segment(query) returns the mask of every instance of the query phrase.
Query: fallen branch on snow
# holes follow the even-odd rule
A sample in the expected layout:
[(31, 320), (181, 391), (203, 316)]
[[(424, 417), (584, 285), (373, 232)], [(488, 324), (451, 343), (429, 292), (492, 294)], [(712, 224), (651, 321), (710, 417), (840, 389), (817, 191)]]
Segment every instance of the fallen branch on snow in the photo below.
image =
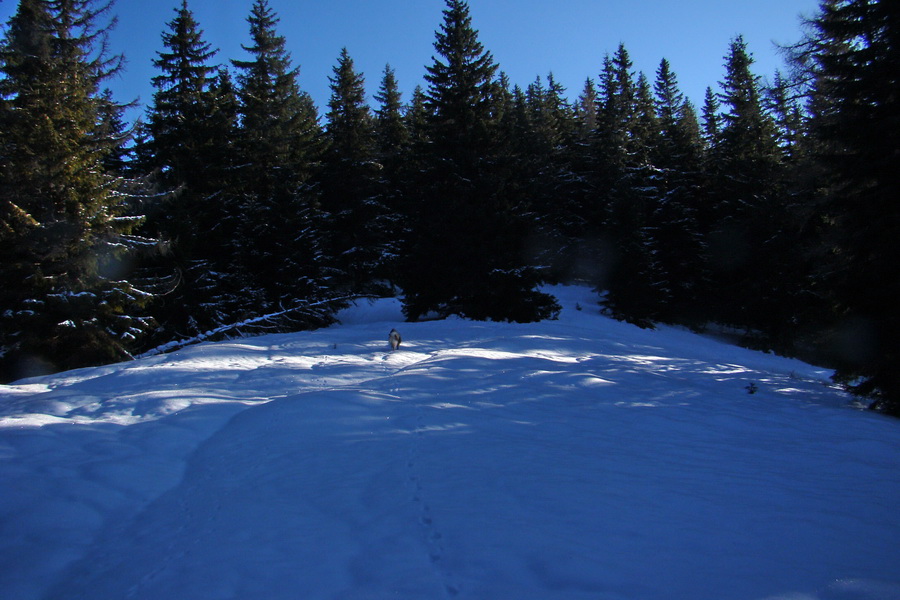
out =
[(346, 296), (348, 297), (333, 298), (309, 304), (294, 307), (265, 315), (255, 317), (231, 324), (221, 326), (187, 339), (170, 341), (133, 357), (138, 359), (166, 353), (208, 340), (213, 337), (231, 331), (238, 331), (240, 338), (245, 336), (239, 332), (241, 328), (255, 325), (294, 313), (304, 311), (332, 303), (347, 302), (364, 298), (374, 298), (371, 296)]

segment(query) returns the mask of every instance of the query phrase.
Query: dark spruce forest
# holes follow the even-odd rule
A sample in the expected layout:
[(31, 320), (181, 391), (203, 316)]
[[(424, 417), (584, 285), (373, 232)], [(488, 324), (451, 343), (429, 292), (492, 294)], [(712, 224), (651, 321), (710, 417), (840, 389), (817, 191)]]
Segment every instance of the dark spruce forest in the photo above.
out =
[(126, 110), (104, 86), (124, 65), (106, 42), (116, 7), (105, 0), (20, 0), (0, 45), (0, 381), (122, 360), (196, 341), (324, 326), (350, 298), (400, 295), (408, 320), (456, 315), (472, 319), (526, 322), (554, 318), (560, 307), (539, 289), (542, 283), (578, 283), (596, 287), (599, 310), (645, 328), (662, 323), (727, 333), (746, 345), (833, 367), (836, 379), (882, 412), (900, 415), (900, 2), (884, 0), (822, 0), (817, 13), (798, 26), (797, 43), (785, 49), (785, 73), (755, 74), (752, 51), (740, 36), (723, 45), (723, 80), (708, 87), (703, 106), (695, 106), (680, 92), (677, 75), (664, 58), (654, 73), (636, 73), (625, 45), (602, 58), (579, 92), (565, 90), (548, 74), (524, 88), (512, 86), (479, 37), (465, 0), (448, 0), (435, 32), (433, 64), (424, 65), (426, 84), (404, 99), (392, 68), (386, 65), (370, 107), (363, 79), (346, 49), (337, 58), (323, 115), (300, 87), (277, 16), (266, 0), (255, 0), (248, 16), (247, 60), (227, 60), (212, 48), (185, 0), (161, 33), (151, 100), (138, 123), (125, 122)]

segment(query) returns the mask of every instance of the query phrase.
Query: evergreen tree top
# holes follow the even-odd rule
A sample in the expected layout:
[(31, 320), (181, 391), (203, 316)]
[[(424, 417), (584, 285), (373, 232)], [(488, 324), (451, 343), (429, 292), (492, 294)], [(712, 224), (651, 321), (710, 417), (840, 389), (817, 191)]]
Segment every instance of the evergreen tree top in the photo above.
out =
[(408, 131), (404, 123), (402, 97), (394, 71), (390, 65), (386, 65), (380, 87), (374, 98), (380, 105), (375, 111), (376, 131), (379, 147), (384, 154), (396, 151), (408, 141)]
[(600, 95), (599, 99), (601, 111), (610, 126), (619, 129), (627, 129), (630, 121), (633, 116), (636, 90), (632, 68), (633, 64), (624, 45), (620, 44), (615, 54), (611, 57), (607, 55), (604, 59), (604, 65), (600, 85)]
[(347, 48), (343, 47), (339, 56), (337, 65), (333, 69), (334, 76), (328, 78), (332, 92), (329, 104), (330, 110), (329, 119), (352, 107), (364, 112), (368, 113), (368, 108), (365, 104), (364, 77), (361, 73), (356, 72), (353, 60), (350, 56)]
[(427, 105), (427, 101), (426, 94), (421, 85), (417, 85), (414, 89), (408, 106), (404, 116), (404, 120), (411, 139), (416, 143), (424, 143), (428, 136), (427, 125), (430, 114)]
[[(79, 87), (83, 86), (92, 94), (99, 93), (102, 82), (120, 72), (124, 64), (124, 56), (120, 54), (109, 54), (108, 35), (117, 22), (117, 18), (108, 16), (112, 8), (112, 0), (101, 4), (96, 0), (59, 0), (52, 2), (45, 0), (21, 0), (16, 12), (9, 22), (0, 52), (0, 67), (7, 76), (22, 77), (35, 74), (35, 65), (44, 65), (40, 69), (49, 68), (61, 69), (63, 65), (76, 65), (79, 72), (78, 81), (69, 82)], [(3, 78), (0, 78), (0, 91), (3, 87)], [(20, 90), (26, 95), (29, 90)]]
[(595, 82), (589, 77), (588, 77), (574, 107), (574, 113), (579, 122), (580, 134), (583, 138), (592, 133), (597, 128), (597, 92)]
[(664, 131), (669, 129), (673, 126), (677, 119), (679, 111), (684, 102), (684, 95), (679, 91), (676, 75), (672, 72), (669, 61), (663, 57), (657, 70), (654, 87), (656, 111)]
[(203, 33), (188, 6), (187, 0), (183, 0), (181, 7), (175, 9), (176, 17), (167, 24), (170, 30), (162, 34), (163, 44), (170, 52), (158, 52), (159, 59), (153, 59), (153, 65), (164, 73), (151, 79), (153, 84), (160, 91), (174, 88), (175, 93), (194, 94), (202, 92), (209, 77), (216, 69), (206, 64), (208, 60), (217, 54), (218, 50), (212, 49), (210, 44), (202, 39)]
[(732, 109), (723, 115), (727, 125), (738, 119), (749, 116), (760, 112), (761, 98), (760, 77), (753, 74), (751, 70), (754, 60), (742, 36), (738, 36), (730, 43), (729, 52), (725, 58), (726, 75), (724, 81), (720, 82), (721, 92), (718, 98)]
[(241, 46), (255, 58), (249, 61), (232, 60), (233, 65), (244, 71), (237, 77), (241, 88), (247, 90), (257, 87), (268, 87), (286, 82), (294, 83), (299, 68), (291, 68), (291, 55), (286, 49), (286, 39), (277, 33), (276, 26), (280, 21), (267, 0), (255, 0), (250, 15), (247, 19), (253, 44), (249, 46)]
[(402, 97), (396, 77), (395, 71), (390, 64), (386, 64), (381, 84), (378, 91), (374, 96), (375, 100), (379, 102), (381, 106), (376, 110), (376, 114), (379, 118), (401, 112), (402, 107)]
[(443, 60), (433, 56), (433, 64), (427, 68), (426, 80), (429, 84), (429, 98), (436, 106), (445, 102), (483, 100), (489, 94), (488, 85), (492, 80), (498, 68), (491, 55), (478, 40), (478, 31), (473, 28), (468, 3), (462, 0), (447, 0), (447, 8), (443, 11), (444, 17), (440, 30), (436, 32), (436, 39), (434, 46), (438, 54)]
[(329, 105), (327, 132), (332, 145), (332, 152), (346, 159), (361, 160), (368, 156), (371, 148), (373, 131), (370, 110), (365, 100), (364, 77), (355, 71), (353, 60), (345, 47), (341, 52), (337, 65), (333, 68), (334, 76), (329, 78), (331, 90)]
[(702, 109), (703, 132), (708, 145), (712, 146), (717, 142), (720, 132), (721, 123), (720, 110), (720, 105), (717, 96), (710, 86), (705, 89), (704, 103)]
[(734, 158), (741, 157), (770, 163), (774, 160), (777, 149), (774, 123), (763, 107), (760, 78), (751, 72), (751, 67), (754, 61), (742, 36), (738, 36), (732, 41), (726, 60), (726, 78), (721, 84), (722, 91), (719, 96), (726, 109), (722, 115), (721, 143), (728, 148), (724, 155)]
[(38, 0), (21, 0), (17, 11), (9, 22), (0, 53), (0, 68), (4, 76), (0, 81), (0, 97), (11, 98), (15, 95), (26, 94), (28, 90), (13, 84), (18, 79), (24, 80), (35, 77), (39, 72), (41, 65), (49, 64), (53, 58), (54, 44), (52, 33), (52, 17), (45, 2)]

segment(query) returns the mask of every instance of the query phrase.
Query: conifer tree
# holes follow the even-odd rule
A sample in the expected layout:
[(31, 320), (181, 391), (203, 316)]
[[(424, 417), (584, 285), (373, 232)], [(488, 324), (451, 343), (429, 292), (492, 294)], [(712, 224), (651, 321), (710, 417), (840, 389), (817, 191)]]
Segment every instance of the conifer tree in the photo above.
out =
[(375, 143), (373, 122), (370, 110), (365, 100), (365, 81), (363, 75), (355, 71), (354, 63), (345, 46), (341, 51), (337, 64), (333, 69), (333, 77), (329, 78), (331, 91), (326, 130), (329, 143), (329, 151), (350, 162), (361, 162), (370, 160), (373, 152)]
[(565, 88), (560, 85), (550, 72), (547, 77), (546, 87), (539, 76), (525, 91), (525, 98), (528, 107), (533, 150), (538, 153), (549, 155), (560, 152), (562, 148), (568, 144), (573, 134), (573, 112), (565, 97)]
[(398, 262), (409, 231), (409, 188), (416, 162), (411, 160), (411, 138), (404, 112), (402, 97), (394, 70), (387, 64), (378, 92), (373, 96), (379, 104), (375, 111), (375, 135), (377, 160), (381, 170), (378, 179), (378, 196), (386, 209), (386, 240), (391, 246), (386, 249), (384, 258), (385, 278), (391, 282), (396, 281)]
[[(149, 151), (164, 187), (176, 188), (206, 179), (198, 170), (203, 165), (197, 154), (196, 142), (204, 137), (201, 128), (211, 108), (209, 85), (216, 69), (207, 62), (217, 53), (202, 38), (202, 32), (188, 7), (187, 0), (183, 0), (181, 7), (175, 10), (177, 16), (168, 23), (169, 30), (162, 34), (164, 49), (152, 63), (162, 73), (151, 80), (156, 90), (148, 116), (148, 132), (151, 138)], [(172, 220), (179, 224), (190, 218), (193, 209), (179, 210), (176, 205)], [(173, 236), (192, 235), (192, 227), (185, 227), (183, 231), (170, 231)]]
[(566, 99), (566, 91), (550, 72), (546, 79), (546, 87), (539, 76), (517, 99), (520, 125), (516, 134), (520, 141), (520, 165), (516, 178), (521, 181), (525, 201), (523, 208), (527, 209), (535, 225), (532, 263), (548, 266), (548, 275), (553, 281), (573, 278), (584, 235), (584, 219), (581, 212), (585, 191), (581, 175), (576, 170), (589, 162), (587, 140), (591, 134), (584, 131), (584, 125), (578, 123), (575, 110)]
[(603, 266), (597, 286), (607, 291), (605, 304), (614, 316), (648, 327), (658, 320), (696, 324), (701, 322), (697, 302), (707, 279), (705, 263), (705, 243), (698, 212), (703, 199), (700, 166), (701, 144), (696, 115), (680, 91), (668, 61), (662, 59), (653, 87), (642, 73), (633, 76), (627, 52), (621, 45), (615, 56), (606, 60), (601, 85), (601, 130), (598, 139), (604, 145), (599, 154), (605, 181), (599, 188), (606, 201), (603, 210), (603, 234), (608, 243), (599, 258)]
[(636, 164), (643, 167), (650, 166), (658, 153), (660, 141), (660, 127), (656, 112), (656, 107), (651, 87), (647, 78), (643, 73), (639, 73), (636, 83), (635, 109), (635, 119), (633, 132), (636, 154), (630, 159)]
[(714, 192), (712, 182), (715, 165), (717, 147), (720, 141), (722, 123), (721, 106), (717, 94), (708, 86), (705, 92), (704, 102), (701, 112), (701, 138), (702, 142), (701, 163), (701, 168), (705, 202), (698, 206), (699, 213), (698, 217), (702, 231), (706, 237), (713, 229), (718, 216), (715, 210)]
[(410, 140), (410, 147), (415, 149), (424, 151), (429, 139), (429, 129), (428, 125), (430, 118), (430, 112), (427, 105), (427, 98), (424, 89), (418, 84), (414, 89), (408, 106), (404, 116), (404, 121)]
[(704, 103), (702, 110), (702, 124), (705, 144), (707, 148), (714, 148), (718, 142), (721, 128), (720, 104), (716, 95), (711, 87), (707, 87), (705, 92)]
[[(399, 156), (402, 150), (408, 144), (409, 134), (403, 116), (402, 96), (394, 70), (390, 65), (386, 65), (378, 92), (373, 96), (379, 105), (375, 112), (375, 132), (378, 154), (383, 163), (392, 162)], [(385, 165), (385, 169), (392, 170), (389, 166)]]
[(577, 100), (574, 110), (574, 115), (578, 123), (578, 131), (580, 140), (588, 139), (596, 130), (598, 121), (597, 112), (597, 92), (595, 83), (591, 78), (587, 78), (582, 91)]
[(605, 57), (599, 86), (598, 135), (596, 140), (601, 194), (612, 189), (629, 165), (629, 158), (635, 151), (636, 140), (630, 138), (635, 129), (635, 86), (632, 61), (624, 44), (620, 44), (615, 55)]
[(683, 93), (679, 89), (676, 76), (672, 71), (668, 60), (662, 59), (656, 73), (656, 79), (654, 85), (654, 105), (660, 131), (660, 137), (658, 151), (654, 159), (655, 164), (663, 165), (684, 150), (676, 147), (679, 136), (676, 132), (680, 123), (685, 100)]
[(686, 99), (682, 104), (674, 135), (679, 141), (685, 152), (684, 156), (678, 155), (684, 161), (687, 168), (698, 168), (702, 166), (703, 145), (702, 130), (696, 109), (690, 100)]
[(758, 76), (751, 72), (753, 60), (742, 37), (738, 36), (732, 43), (726, 59), (726, 77), (721, 84), (722, 90), (720, 97), (726, 109), (722, 116), (721, 138), (717, 150), (716, 158), (719, 168), (746, 178), (737, 185), (735, 201), (742, 196), (747, 197), (763, 190), (745, 188), (747, 183), (763, 185), (772, 177), (780, 159), (775, 142), (774, 123), (764, 108), (762, 92)]
[(555, 278), (565, 280), (599, 280), (595, 267), (601, 261), (597, 258), (604, 252), (596, 245), (601, 220), (599, 204), (600, 166), (598, 140), (600, 136), (600, 105), (597, 87), (592, 78), (587, 78), (581, 93), (578, 97), (572, 111), (572, 138), (565, 150), (568, 172), (559, 190), (560, 198), (568, 205), (569, 213), (562, 235), (563, 247), (560, 252)]
[(741, 36), (732, 40), (726, 60), (726, 76), (721, 84), (722, 126), (717, 143), (710, 155), (709, 172), (711, 178), (713, 231), (709, 237), (716, 305), (720, 309), (719, 320), (760, 332), (771, 338), (784, 338), (785, 324), (791, 321), (786, 287), (792, 283), (774, 273), (788, 261), (793, 220), (788, 213), (784, 187), (783, 157), (777, 143), (774, 123), (764, 108), (759, 78), (750, 71), (753, 60)]
[(700, 218), (704, 197), (701, 169), (702, 144), (699, 124), (692, 106), (679, 89), (676, 76), (667, 60), (663, 58), (658, 69), (654, 86), (656, 111), (660, 130), (660, 137), (653, 161), (659, 176), (659, 199), (650, 217), (653, 253), (658, 264), (660, 278), (655, 284), (659, 302), (657, 313), (659, 320), (679, 322), (696, 326), (702, 323), (702, 312), (698, 305), (708, 281), (704, 231)]
[(344, 47), (333, 72), (326, 131), (328, 144), (321, 181), (323, 207), (328, 216), (329, 222), (327, 234), (332, 265), (337, 271), (332, 277), (333, 285), (343, 287), (355, 292), (369, 291), (375, 280), (384, 277), (389, 238), (387, 210), (377, 192), (377, 179), (380, 166), (376, 161), (376, 140), (373, 120), (365, 100), (364, 77), (355, 71), (353, 61)]
[(511, 89), (509, 77), (505, 72), (500, 71), (496, 82), (494, 102), (495, 106), (495, 118), (498, 122), (499, 134), (503, 144), (507, 146), (507, 152), (516, 152), (516, 141), (514, 138), (514, 131), (515, 127), (514, 122), (517, 117), (515, 114), (515, 88)]
[(824, 179), (817, 182), (826, 192), (823, 212), (826, 222), (833, 223), (833, 257), (818, 280), (832, 290), (836, 320), (832, 339), (842, 363), (837, 377), (852, 384), (852, 389), (873, 399), (873, 407), (900, 415), (900, 322), (895, 305), (900, 293), (900, 238), (897, 234), (900, 217), (900, 173), (897, 168), (898, 144), (900, 137), (900, 86), (896, 66), (900, 60), (900, 13), (896, 2), (867, 0), (823, 0), (805, 45), (810, 58), (813, 83), (811, 127)]
[(780, 71), (776, 71), (772, 85), (765, 90), (768, 108), (775, 121), (778, 142), (788, 159), (795, 159), (802, 146), (803, 112), (798, 98), (792, 91), (793, 85), (784, 77)]
[(162, 36), (164, 50), (160, 51), (154, 65), (161, 73), (151, 80), (156, 90), (147, 116), (146, 139), (141, 145), (141, 165), (153, 178), (164, 199), (150, 215), (144, 230), (168, 243), (170, 250), (167, 257), (157, 259), (148, 265), (174, 263), (178, 285), (157, 308), (156, 314), (162, 325), (157, 333), (160, 344), (175, 335), (193, 335), (221, 325), (232, 318), (221, 298), (226, 288), (237, 285), (226, 281), (230, 274), (229, 251), (234, 231), (228, 232), (229, 211), (234, 209), (231, 196), (232, 157), (236, 136), (236, 103), (227, 73), (208, 63), (216, 51), (206, 42), (187, 1), (183, 0)]
[(247, 310), (255, 313), (293, 306), (323, 296), (322, 251), (319, 245), (321, 223), (318, 201), (311, 184), (322, 153), (322, 136), (318, 123), (317, 111), (309, 95), (300, 90), (297, 79), (298, 69), (292, 67), (285, 40), (276, 30), (278, 19), (267, 0), (255, 0), (248, 21), (252, 44), (242, 48), (250, 54), (250, 60), (232, 60), (237, 70), (240, 127), (237, 151), (239, 165), (237, 189), (243, 219), (239, 224), (235, 251), (236, 266), (245, 281)]
[(409, 227), (413, 219), (418, 212), (417, 195), (415, 191), (423, 177), (428, 162), (428, 155), (430, 151), (430, 133), (429, 124), (431, 117), (427, 104), (426, 94), (422, 86), (417, 85), (414, 89), (409, 102), (404, 111), (403, 122), (408, 136), (407, 143), (402, 147), (401, 158), (401, 168), (404, 190), (403, 217)]
[(653, 109), (646, 78), (640, 77), (636, 83), (631, 59), (623, 43), (615, 54), (605, 58), (600, 87), (599, 127), (595, 143), (597, 147), (598, 193), (600, 230), (607, 244), (599, 249), (598, 262), (602, 265), (597, 283), (598, 289), (607, 291), (606, 306), (615, 316), (648, 326), (655, 317), (655, 306), (659, 303), (653, 291), (653, 282), (659, 279), (651, 252), (648, 216), (655, 205), (657, 189), (649, 160), (651, 144), (655, 143)]
[(210, 112), (205, 116), (207, 125), (202, 152), (205, 162), (203, 169), (209, 178), (206, 183), (211, 194), (206, 202), (209, 227), (206, 238), (211, 250), (217, 254), (211, 258), (217, 266), (223, 266), (236, 236), (236, 221), (241, 217), (236, 195), (232, 189), (238, 185), (235, 174), (237, 168), (236, 155), (239, 142), (239, 105), (236, 91), (229, 70), (220, 66), (210, 84), (209, 91), (211, 99)]
[(496, 168), (502, 141), (498, 137), (496, 65), (491, 54), (484, 49), (472, 24), (468, 4), (461, 0), (447, 0), (443, 23), (436, 34), (434, 63), (427, 68), (430, 152), (428, 175), (422, 179), (413, 234), (414, 244), (407, 253), (403, 285), (406, 294), (404, 308), (408, 317), (414, 319), (431, 310), (447, 314), (463, 314), (476, 319), (490, 318), (529, 321), (552, 315), (556, 307), (550, 298), (533, 290), (538, 278), (532, 270), (525, 268), (523, 255), (524, 225), (516, 216), (502, 193), (506, 170)]
[(128, 107), (115, 101), (111, 90), (107, 88), (100, 95), (98, 102), (98, 136), (109, 140), (110, 148), (103, 160), (103, 166), (106, 172), (113, 177), (124, 178), (132, 175), (131, 161), (134, 153), (127, 145), (133, 138), (133, 128), (125, 121), (125, 113)]
[(447, 0), (443, 23), (434, 43), (438, 55), (427, 69), (426, 80), (429, 84), (427, 99), (433, 118), (430, 124), (433, 141), (440, 156), (454, 162), (455, 169), (475, 172), (482, 158), (497, 143), (493, 136), (496, 123), (492, 114), (494, 103), (494, 78), (497, 68), (491, 53), (485, 50), (478, 38), (478, 32), (473, 28), (468, 3), (461, 0)]
[(149, 296), (125, 281), (117, 253), (131, 243), (124, 235), (140, 220), (124, 216), (125, 183), (107, 168), (126, 138), (115, 126), (116, 108), (100, 89), (101, 83), (120, 69), (122, 58), (106, 54), (106, 36), (113, 23), (102, 24), (110, 7), (88, 0), (21, 0), (0, 47), (0, 247), (0, 275), (5, 284), (0, 295), (3, 310), (0, 332), (2, 379), (7, 380), (43, 371), (89, 365), (126, 358), (136, 339), (150, 326), (148, 318), (134, 315)]

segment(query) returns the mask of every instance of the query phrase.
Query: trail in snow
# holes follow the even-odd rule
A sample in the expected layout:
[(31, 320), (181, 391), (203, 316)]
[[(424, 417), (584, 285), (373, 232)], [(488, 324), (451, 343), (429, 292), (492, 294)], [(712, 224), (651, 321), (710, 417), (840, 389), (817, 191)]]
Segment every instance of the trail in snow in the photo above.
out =
[[(741, 349), (678, 330), (643, 331), (573, 307), (590, 306), (589, 293), (579, 288), (555, 288), (565, 307), (560, 321), (525, 325), (447, 321), (400, 325), (396, 301), (361, 306), (344, 314), (342, 325), (324, 330), (201, 346), (138, 362), (63, 374), (0, 389), (0, 587), (4, 598), (156, 599), (161, 598), (373, 599), (408, 598), (843, 600), (898, 599), (900, 456), (898, 422), (848, 408), (848, 399), (829, 385), (826, 371), (801, 363)], [(385, 336), (393, 325), (402, 330), (405, 345), (389, 353)]]

